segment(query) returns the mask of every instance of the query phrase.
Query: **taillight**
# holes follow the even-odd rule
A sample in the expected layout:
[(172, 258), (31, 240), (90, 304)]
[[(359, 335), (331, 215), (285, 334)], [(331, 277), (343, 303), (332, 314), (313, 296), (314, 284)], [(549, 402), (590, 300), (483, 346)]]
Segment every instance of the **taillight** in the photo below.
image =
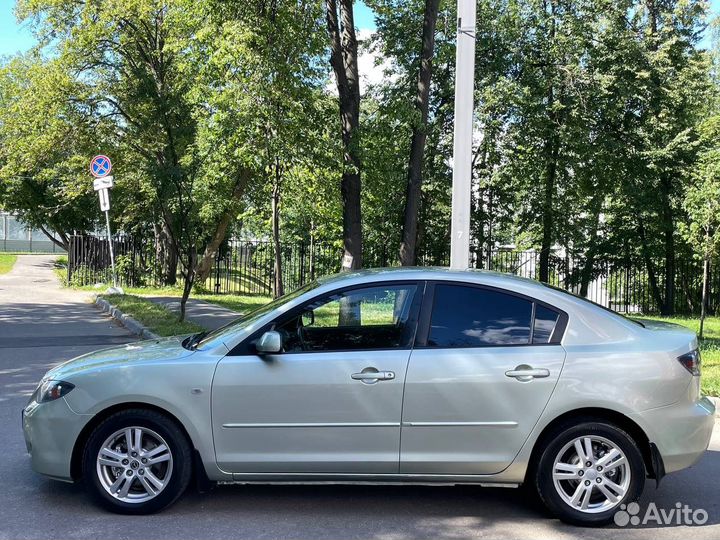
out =
[(696, 349), (679, 357), (678, 360), (693, 376), (700, 376), (700, 369), (701, 359), (700, 355), (699, 350)]

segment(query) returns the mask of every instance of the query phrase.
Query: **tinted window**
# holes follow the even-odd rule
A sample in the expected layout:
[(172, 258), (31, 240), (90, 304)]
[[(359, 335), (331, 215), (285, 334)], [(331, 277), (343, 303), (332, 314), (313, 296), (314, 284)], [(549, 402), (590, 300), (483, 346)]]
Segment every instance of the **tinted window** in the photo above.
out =
[(410, 318), (417, 287), (413, 285), (394, 285), (392, 286), (371, 287), (330, 294), (312, 302), (304, 307), (301, 313), (280, 325), (277, 329), (281, 333), (285, 352), (387, 349), (407, 347), (414, 335), (415, 323)]
[(559, 313), (551, 309), (536, 304), (534, 327), (533, 334), (533, 344), (540, 344), (549, 343), (559, 317)]
[(519, 297), (491, 290), (467, 286), (438, 284), (435, 289), (428, 345), (434, 347), (452, 348), (487, 346), (529, 344), (532, 313), (532, 302)]

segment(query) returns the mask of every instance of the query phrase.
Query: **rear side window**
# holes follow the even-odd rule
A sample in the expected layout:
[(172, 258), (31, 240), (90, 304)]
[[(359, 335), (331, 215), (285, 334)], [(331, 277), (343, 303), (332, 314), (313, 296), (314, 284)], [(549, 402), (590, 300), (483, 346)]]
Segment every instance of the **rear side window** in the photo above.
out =
[(559, 317), (559, 313), (556, 311), (540, 305), (536, 304), (534, 325), (533, 334), (533, 344), (545, 344), (550, 342), (554, 330), (557, 324)]
[(517, 345), (530, 344), (531, 334), (532, 309), (533, 303), (523, 298), (493, 290), (459, 285), (436, 284), (428, 340), (428, 347), (451, 348)]

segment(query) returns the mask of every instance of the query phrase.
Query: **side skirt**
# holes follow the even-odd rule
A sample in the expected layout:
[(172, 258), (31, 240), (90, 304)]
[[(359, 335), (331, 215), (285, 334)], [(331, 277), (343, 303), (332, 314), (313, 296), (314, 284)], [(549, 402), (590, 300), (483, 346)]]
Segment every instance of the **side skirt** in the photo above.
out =
[(285, 485), (406, 485), (448, 486), (457, 485), (478, 485), (484, 487), (492, 487), (515, 488), (519, 487), (520, 483), (495, 482), (489, 479), (472, 475), (465, 476), (397, 474), (379, 475), (353, 474), (299, 473), (267, 473), (263, 474), (251, 473), (235, 473), (232, 480), (224, 480), (218, 481), (218, 485), (256, 484)]

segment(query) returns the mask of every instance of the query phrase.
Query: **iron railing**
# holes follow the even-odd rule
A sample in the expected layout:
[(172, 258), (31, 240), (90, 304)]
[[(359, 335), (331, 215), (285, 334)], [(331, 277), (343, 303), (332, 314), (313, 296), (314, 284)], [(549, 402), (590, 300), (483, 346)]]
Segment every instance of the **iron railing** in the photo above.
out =
[[(647, 268), (642, 260), (629, 257), (594, 261), (587, 270), (585, 257), (553, 254), (549, 257), (548, 284), (578, 294), (582, 292), (590, 300), (616, 311), (627, 313), (655, 313), (662, 310), (666, 288), (663, 261), (653, 261), (657, 282), (656, 293), (652, 289)], [(208, 278), (198, 285), (209, 293), (228, 294), (272, 295), (274, 291), (275, 269), (275, 251), (273, 242), (261, 240), (232, 240), (219, 249)], [(284, 291), (289, 292), (320, 276), (340, 272), (343, 248), (329, 244), (296, 242), (280, 244), (280, 257)], [(159, 286), (163, 285), (153, 243), (122, 236), (114, 239), (119, 284), (125, 286)], [(72, 236), (68, 256), (68, 281), (75, 286), (111, 282), (109, 253), (107, 239), (91, 236)], [(470, 263), (472, 267), (507, 273), (535, 280), (539, 279), (540, 254), (535, 251), (497, 250), (473, 250)], [(674, 298), (672, 313), (698, 313), (700, 309), (702, 284), (702, 263), (690, 258), (677, 262), (673, 275)], [(364, 246), (364, 267), (383, 267), (397, 265), (397, 255), (387, 246)], [(720, 265), (711, 265), (709, 309), (711, 313), (720, 312), (720, 269)], [(447, 266), (449, 259), (449, 248), (446, 253), (419, 253), (419, 262), (425, 266)]]

